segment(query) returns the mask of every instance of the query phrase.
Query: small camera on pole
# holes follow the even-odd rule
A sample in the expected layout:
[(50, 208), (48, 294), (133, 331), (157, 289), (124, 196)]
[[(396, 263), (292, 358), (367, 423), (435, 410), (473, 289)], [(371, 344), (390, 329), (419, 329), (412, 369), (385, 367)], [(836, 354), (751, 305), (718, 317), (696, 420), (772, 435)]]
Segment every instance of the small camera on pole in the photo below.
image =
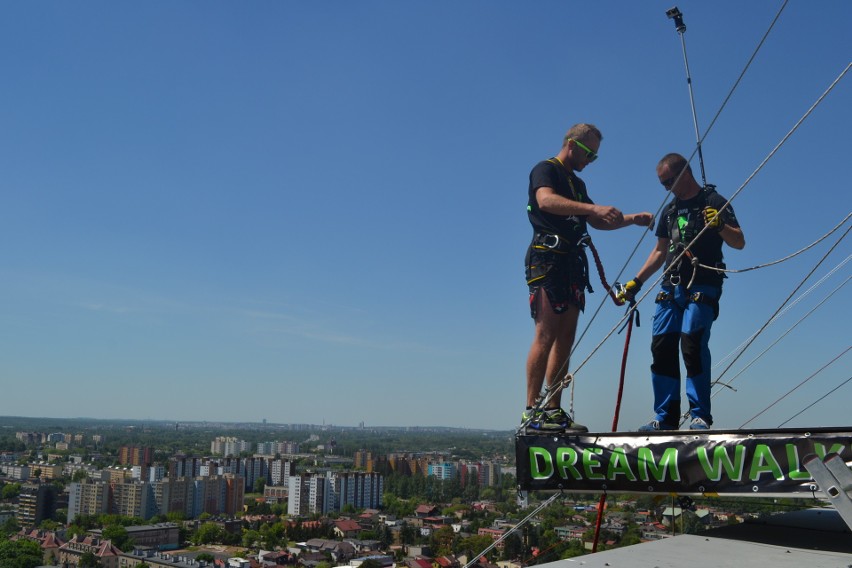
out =
[(677, 7), (675, 6), (666, 11), (667, 18), (673, 19), (676, 27), (677, 32), (683, 34), (686, 30), (686, 26), (683, 20), (683, 15)]

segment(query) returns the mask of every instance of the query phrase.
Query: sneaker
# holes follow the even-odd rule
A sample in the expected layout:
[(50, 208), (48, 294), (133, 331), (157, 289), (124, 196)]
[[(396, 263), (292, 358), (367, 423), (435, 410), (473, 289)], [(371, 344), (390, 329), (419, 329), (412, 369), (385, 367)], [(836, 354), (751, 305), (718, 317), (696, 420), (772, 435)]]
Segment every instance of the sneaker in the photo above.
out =
[(526, 423), (527, 430), (553, 432), (567, 431), (580, 432), (588, 432), (588, 428), (582, 425), (575, 423), (565, 411), (560, 408), (549, 410), (539, 410), (527, 409), (522, 414), (522, 423)]
[(709, 430), (710, 426), (705, 420), (699, 417), (694, 417), (691, 422), (689, 429), (692, 430)]
[(648, 423), (641, 426), (638, 429), (639, 432), (648, 432), (664, 430), (677, 430), (677, 427), (661, 422), (657, 420), (653, 420)]
[(570, 415), (565, 412), (562, 408), (557, 408), (544, 411), (545, 417), (542, 423), (542, 429), (550, 431), (561, 431), (584, 432), (588, 432), (588, 427), (574, 422)]
[(527, 424), (527, 426), (531, 428), (538, 429), (537, 423), (538, 425), (544, 416), (544, 412), (540, 410), (526, 409), (522, 414), (522, 424)]

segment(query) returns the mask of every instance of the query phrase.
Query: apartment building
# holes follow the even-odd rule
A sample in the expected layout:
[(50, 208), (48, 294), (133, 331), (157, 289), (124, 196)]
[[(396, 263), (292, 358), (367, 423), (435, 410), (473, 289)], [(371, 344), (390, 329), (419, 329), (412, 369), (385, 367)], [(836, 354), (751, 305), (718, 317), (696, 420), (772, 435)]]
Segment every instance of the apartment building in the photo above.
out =
[(84, 481), (69, 484), (69, 502), (67, 518), (67, 523), (71, 524), (78, 515), (97, 515), (109, 512), (110, 489), (108, 483), (101, 481), (84, 480)]

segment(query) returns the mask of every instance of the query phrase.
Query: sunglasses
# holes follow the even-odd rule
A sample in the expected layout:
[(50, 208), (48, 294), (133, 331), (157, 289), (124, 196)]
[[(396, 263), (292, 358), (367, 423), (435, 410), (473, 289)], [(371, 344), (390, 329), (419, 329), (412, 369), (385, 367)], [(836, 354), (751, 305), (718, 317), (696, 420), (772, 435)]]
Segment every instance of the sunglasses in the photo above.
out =
[(677, 178), (677, 176), (673, 176), (665, 180), (661, 180), (661, 184), (667, 189), (671, 189), (671, 188), (674, 184)]
[(582, 143), (576, 139), (572, 139), (576, 145), (586, 152), (586, 158), (590, 163), (595, 161), (598, 157), (597, 153), (593, 151)]

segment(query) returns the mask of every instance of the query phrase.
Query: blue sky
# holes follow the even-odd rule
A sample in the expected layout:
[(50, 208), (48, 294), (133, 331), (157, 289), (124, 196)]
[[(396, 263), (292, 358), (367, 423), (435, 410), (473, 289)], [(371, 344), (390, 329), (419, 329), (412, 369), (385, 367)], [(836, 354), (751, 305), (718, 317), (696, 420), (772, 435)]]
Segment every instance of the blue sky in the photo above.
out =
[[(671, 150), (689, 155), (696, 148), (680, 39), (665, 12), (673, 2), (480, 2), (4, 2), (0, 22), (2, 201), (0, 284), (0, 415), (391, 425), (437, 425), (497, 429), (515, 428), (524, 400), (524, 364), (532, 334), (522, 260), (531, 233), (525, 212), (529, 169), (558, 151), (564, 131), (575, 122), (594, 122), (605, 134), (598, 161), (581, 173), (594, 200), (630, 212), (659, 209), (666, 197), (653, 172), (657, 159)], [(852, 2), (789, 2), (788, 6), (703, 144), (708, 180), (729, 198), (850, 61)], [(728, 267), (743, 268), (781, 258), (822, 236), (852, 209), (847, 171), (852, 125), (851, 77), (845, 78), (733, 202), (747, 239), (746, 250), (727, 253)], [(736, 390), (714, 398), (715, 427), (734, 429), (849, 347), (850, 293), (845, 287), (735, 381)], [(706, 129), (783, 3), (680, 1), (699, 126)], [(711, 343), (717, 362), (758, 329), (825, 253), (834, 238), (783, 265), (730, 277)], [(576, 375), (576, 419), (602, 432), (611, 426), (624, 335), (607, 341)], [(644, 325), (633, 333), (620, 426), (628, 430), (651, 418), (649, 356), (651, 301), (640, 306)], [(633, 226), (622, 231), (592, 234), (612, 282), (627, 261), (623, 282), (634, 275), (654, 242)], [(748, 426), (776, 427), (849, 377), (848, 354)], [(847, 264), (767, 331), (730, 371), (729, 378), (851, 274)], [(852, 382), (786, 425), (847, 427)], [(589, 327), (571, 366), (577, 367), (624, 313), (607, 303)], [(852, 252), (845, 239), (810, 280), (823, 276)], [(599, 282), (579, 327), (584, 330), (603, 296)]]

